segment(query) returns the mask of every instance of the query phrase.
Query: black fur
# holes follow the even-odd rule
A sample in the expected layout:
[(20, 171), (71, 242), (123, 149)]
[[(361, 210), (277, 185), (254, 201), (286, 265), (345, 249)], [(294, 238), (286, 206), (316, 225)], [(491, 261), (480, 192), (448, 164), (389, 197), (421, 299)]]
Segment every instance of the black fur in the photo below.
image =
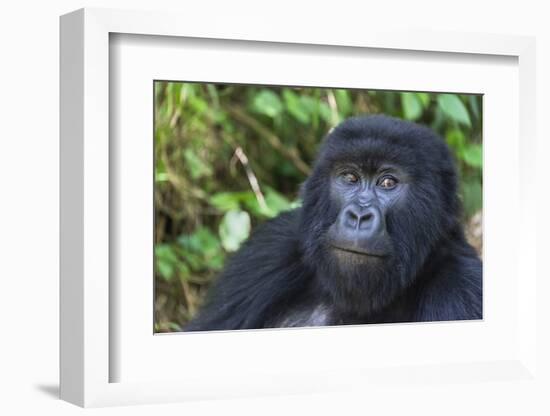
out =
[[(185, 330), (217, 330), (296, 326), (482, 319), (482, 265), (474, 249), (466, 242), (460, 220), (461, 206), (457, 194), (457, 180), (454, 162), (444, 141), (427, 128), (408, 122), (383, 116), (350, 118), (333, 130), (325, 140), (312, 174), (305, 183), (302, 192), (303, 204), (301, 208), (283, 214), (259, 227), (248, 241), (231, 259), (211, 290), (205, 306)], [(383, 260), (369, 262), (343, 261), (330, 251), (327, 241), (327, 230), (335, 222), (341, 208), (335, 201), (330, 185), (334, 166), (340, 163), (355, 163), (367, 171), (376, 170), (383, 162), (398, 165), (408, 177), (408, 187), (387, 210), (385, 216), (387, 238), (391, 247), (391, 254)]]

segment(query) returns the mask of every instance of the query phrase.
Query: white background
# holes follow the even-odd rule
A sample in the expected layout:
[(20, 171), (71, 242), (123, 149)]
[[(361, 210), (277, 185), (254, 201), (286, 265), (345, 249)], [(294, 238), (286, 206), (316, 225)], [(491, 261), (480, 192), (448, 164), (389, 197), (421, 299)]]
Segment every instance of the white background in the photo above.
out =
[[(434, 58), (433, 54), (347, 50), (293, 46), (292, 52), (277, 45), (257, 45), (183, 40), (167, 42), (159, 37), (117, 35), (111, 40), (111, 114), (114, 120), (110, 138), (112, 145), (110, 156), (113, 160), (110, 203), (115, 220), (111, 225), (111, 254), (118, 259), (109, 276), (117, 294), (113, 294), (115, 329), (111, 328), (111, 347), (117, 359), (111, 361), (111, 380), (124, 383), (157, 380), (219, 379), (222, 374), (232, 374), (232, 386), (254, 379), (254, 386), (261, 384), (262, 376), (284, 372), (316, 374), (337, 369), (376, 369), (448, 363), (473, 363), (515, 359), (520, 345), (517, 325), (522, 325), (518, 311), (518, 289), (521, 285), (516, 272), (520, 254), (515, 245), (502, 238), (501, 230), (506, 229), (510, 239), (517, 240), (519, 222), (510, 223), (511, 212), (519, 212), (519, 165), (517, 147), (518, 59), (498, 57), (449, 56)], [(266, 331), (199, 333), (151, 337), (153, 287), (151, 278), (153, 243), (153, 142), (153, 96), (152, 83), (154, 79), (260, 83), (410, 90), (454, 91), (483, 94), (484, 186), (484, 322), (453, 322), (412, 325), (350, 326), (320, 330)], [(213, 396), (230, 390), (225, 384), (219, 393), (211, 381), (208, 389)], [(202, 359), (185, 360), (181, 357), (198, 357), (208, 357), (208, 367)], [(403, 376), (392, 376), (404, 379), (411, 371), (404, 369)]]
[[(212, 13), (226, 15), (248, 15), (250, 19), (280, 21), (282, 25), (301, 25), (306, 31), (308, 20), (324, 21), (328, 31), (337, 30), (340, 25), (387, 24), (392, 27), (419, 27), (447, 30), (538, 35), (538, 133), (543, 137), (550, 137), (550, 129), (543, 124), (550, 113), (550, 36), (545, 2), (527, 1), (516, 2), (442, 1), (420, 1), (354, 2), (341, 0), (328, 2), (252, 2), (248, 5), (234, 0), (225, 2), (155, 1), (69, 1), (53, 0), (48, 2), (24, 1), (3, 4), (0, 14), (0, 69), (2, 85), (0, 102), (1, 138), (3, 146), (0, 155), (2, 201), (0, 205), (0, 276), (5, 284), (0, 289), (0, 313), (3, 331), (0, 352), (0, 412), (4, 414), (80, 414), (81, 409), (57, 400), (58, 364), (58, 15), (86, 6), (149, 9), (169, 9), (185, 11), (191, 19), (202, 18), (207, 25)], [(389, 386), (385, 395), (372, 397), (366, 392), (360, 397), (344, 393), (309, 396), (205, 402), (92, 410), (100, 414), (149, 414), (156, 412), (181, 415), (222, 414), (340, 414), (345, 413), (378, 414), (416, 412), (426, 414), (549, 414), (547, 392), (530, 389), (528, 385), (499, 383), (487, 388), (465, 384), (433, 386), (430, 392), (414, 387), (404, 396), (394, 397)], [(540, 184), (540, 213), (550, 213), (547, 194), (550, 188), (544, 178), (550, 145), (540, 142), (538, 171), (532, 173)], [(548, 364), (549, 338), (546, 330), (539, 354), (540, 368), (550, 375)], [(549, 329), (548, 305), (540, 304), (541, 318)], [(548, 222), (539, 215), (540, 233), (549, 231)], [(541, 282), (537, 291), (549, 293), (550, 282)], [(550, 249), (547, 237), (539, 237), (539, 243)]]

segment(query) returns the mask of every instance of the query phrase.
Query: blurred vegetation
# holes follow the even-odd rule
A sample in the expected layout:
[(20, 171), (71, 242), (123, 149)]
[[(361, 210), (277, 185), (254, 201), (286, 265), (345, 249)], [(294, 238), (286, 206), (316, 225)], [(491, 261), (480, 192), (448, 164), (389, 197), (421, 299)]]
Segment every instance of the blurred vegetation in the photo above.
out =
[(461, 180), (460, 190), (463, 201), (466, 222), (476, 214), (479, 222), (482, 199), (482, 151), (481, 120), (482, 100), (480, 95), (446, 94), (313, 88), (299, 88), (165, 82), (157, 81), (155, 89), (155, 332), (179, 331), (197, 311), (213, 278), (223, 267), (226, 257), (239, 248), (255, 226), (282, 211), (299, 206), (298, 195), (299, 186), (308, 175), (320, 142), (330, 129), (347, 117), (365, 114), (382, 113), (418, 122), (431, 127), (446, 139), (456, 158)]

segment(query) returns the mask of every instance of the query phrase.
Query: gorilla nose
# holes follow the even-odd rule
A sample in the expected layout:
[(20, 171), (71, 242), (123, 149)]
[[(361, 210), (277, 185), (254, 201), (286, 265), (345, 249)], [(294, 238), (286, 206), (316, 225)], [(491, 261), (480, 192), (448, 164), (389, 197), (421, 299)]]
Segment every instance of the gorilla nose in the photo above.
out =
[(366, 207), (354, 204), (348, 206), (343, 213), (342, 217), (344, 228), (365, 231), (369, 234), (373, 235), (380, 231), (383, 227), (382, 220), (382, 216), (378, 208), (371, 206)]

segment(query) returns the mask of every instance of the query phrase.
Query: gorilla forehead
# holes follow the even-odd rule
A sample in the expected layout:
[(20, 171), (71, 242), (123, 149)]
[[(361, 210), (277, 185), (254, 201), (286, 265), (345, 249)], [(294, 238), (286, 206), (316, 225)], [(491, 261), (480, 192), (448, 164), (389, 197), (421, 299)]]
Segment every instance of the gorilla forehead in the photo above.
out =
[[(434, 174), (442, 165), (443, 159), (446, 164), (448, 160), (448, 152), (444, 141), (427, 128), (413, 123), (385, 116), (378, 116), (355, 117), (347, 120), (334, 129), (328, 136), (321, 150), (319, 161), (321, 167), (329, 168), (340, 163), (353, 163), (370, 172), (376, 171), (388, 163), (399, 166), (414, 175), (417, 171), (418, 167), (422, 167), (422, 173), (425, 174), (430, 171)], [(433, 156), (428, 158), (427, 154)]]

